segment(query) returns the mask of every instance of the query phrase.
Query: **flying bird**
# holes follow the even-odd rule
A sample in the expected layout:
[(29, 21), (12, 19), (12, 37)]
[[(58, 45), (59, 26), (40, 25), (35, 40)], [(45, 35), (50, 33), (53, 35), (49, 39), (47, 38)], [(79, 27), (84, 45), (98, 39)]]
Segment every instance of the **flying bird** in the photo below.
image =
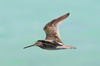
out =
[(34, 46), (37, 46), (43, 49), (52, 50), (66, 49), (76, 49), (76, 47), (68, 45), (65, 45), (60, 39), (59, 28), (60, 22), (61, 24), (63, 20), (67, 18), (70, 14), (71, 13), (68, 13), (60, 17), (58, 17), (58, 18), (53, 20), (45, 25), (44, 28), (43, 28), (46, 34), (46, 36), (45, 40), (40, 40), (36, 41), (36, 43), (29, 46), (24, 47), (24, 49), (27, 48)]

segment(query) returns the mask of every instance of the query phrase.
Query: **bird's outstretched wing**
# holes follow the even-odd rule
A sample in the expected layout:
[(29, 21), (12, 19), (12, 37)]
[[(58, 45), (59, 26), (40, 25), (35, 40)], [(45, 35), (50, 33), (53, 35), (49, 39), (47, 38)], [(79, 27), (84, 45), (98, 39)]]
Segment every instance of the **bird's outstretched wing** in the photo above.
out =
[(44, 30), (46, 34), (46, 39), (44, 40), (54, 40), (60, 43), (64, 43), (60, 40), (59, 29), (58, 27), (60, 23), (69, 16), (69, 13), (66, 14), (58, 18), (53, 20), (45, 25)]

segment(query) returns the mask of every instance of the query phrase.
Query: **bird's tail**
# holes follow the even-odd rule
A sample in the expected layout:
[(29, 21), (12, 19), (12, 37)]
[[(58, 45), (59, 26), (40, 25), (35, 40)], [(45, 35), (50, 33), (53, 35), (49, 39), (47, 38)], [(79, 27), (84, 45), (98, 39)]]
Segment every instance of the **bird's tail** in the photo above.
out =
[(23, 48), (24, 49), (34, 46), (36, 45), (34, 44), (32, 45), (30, 45)]

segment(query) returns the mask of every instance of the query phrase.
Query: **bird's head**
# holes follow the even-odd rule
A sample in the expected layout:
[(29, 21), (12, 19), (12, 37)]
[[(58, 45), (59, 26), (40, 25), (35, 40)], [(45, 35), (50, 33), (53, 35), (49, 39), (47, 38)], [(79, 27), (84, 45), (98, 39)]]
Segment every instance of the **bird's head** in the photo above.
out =
[(43, 45), (42, 42), (37, 41), (36, 43), (28, 46), (24, 47), (24, 49), (35, 46), (39, 46), (39, 47)]
[(43, 45), (42, 42), (37, 41), (35, 44), (35, 46), (42, 46)]

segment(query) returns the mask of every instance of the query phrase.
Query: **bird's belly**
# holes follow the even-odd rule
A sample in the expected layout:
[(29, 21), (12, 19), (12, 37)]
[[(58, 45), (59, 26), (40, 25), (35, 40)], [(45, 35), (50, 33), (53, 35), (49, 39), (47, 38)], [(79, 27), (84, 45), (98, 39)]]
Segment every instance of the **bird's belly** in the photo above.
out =
[(48, 50), (57, 50), (56, 47), (58, 46), (52, 45), (42, 45), (44, 46), (39, 46), (40, 48)]
[(45, 43), (47, 42), (44, 43), (40, 46), (39, 47), (43, 49), (50, 50), (57, 50), (62, 48), (56, 48), (59, 46), (63, 46), (57, 43), (53, 43), (49, 42)]
[(50, 50), (58, 50), (60, 49), (52, 48), (43, 48), (41, 49)]
[(51, 47), (47, 46), (49, 47), (39, 47), (46, 50), (60, 50), (64, 48), (57, 48), (57, 46), (55, 47)]
[(42, 46), (44, 47), (40, 47), (40, 48), (48, 50), (56, 50), (56, 47), (48, 46)]

